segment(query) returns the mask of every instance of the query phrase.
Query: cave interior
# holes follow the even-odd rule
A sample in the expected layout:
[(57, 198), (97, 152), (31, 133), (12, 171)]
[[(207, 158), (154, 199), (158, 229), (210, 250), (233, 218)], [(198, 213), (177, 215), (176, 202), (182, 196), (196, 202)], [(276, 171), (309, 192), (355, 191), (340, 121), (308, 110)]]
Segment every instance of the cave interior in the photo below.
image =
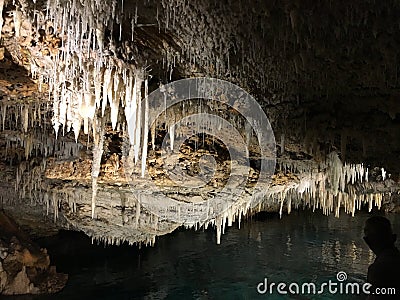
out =
[[(3, 233), (0, 246), (12, 253), (25, 253), (19, 267), (25, 266), (14, 286), (1, 276), (0, 293), (41, 293), (47, 288), (34, 280), (35, 276), (30, 270), (34, 267), (57, 281), (50, 292), (58, 291), (67, 279), (51, 268), (47, 252), (31, 245), (30, 236), (16, 231), (21, 228), (32, 237), (50, 236), (61, 230), (81, 231), (95, 242), (107, 245), (157, 246), (156, 238), (182, 228), (197, 230), (211, 228), (217, 244), (223, 244), (226, 229), (262, 212), (278, 213), (283, 220), (293, 210), (314, 210), (340, 218), (340, 214), (349, 214), (356, 218), (358, 212), (398, 213), (400, 209), (400, 63), (400, 3), (396, 1), (341, 1), (181, 0), (104, 1), (90, 0), (0, 0), (0, 195), (2, 212), (0, 223)], [(174, 82), (194, 83), (206, 88), (214, 85), (229, 86), (229, 91), (216, 92), (215, 98), (200, 97), (182, 100)], [(244, 109), (251, 99), (255, 100), (253, 109)], [(261, 115), (266, 117), (266, 129), (261, 128)], [(161, 108), (153, 106), (152, 98), (160, 102)], [(8, 245), (13, 237), (19, 247)], [(244, 178), (244, 183), (238, 184), (235, 176)], [(260, 139), (262, 129), (267, 140)]]

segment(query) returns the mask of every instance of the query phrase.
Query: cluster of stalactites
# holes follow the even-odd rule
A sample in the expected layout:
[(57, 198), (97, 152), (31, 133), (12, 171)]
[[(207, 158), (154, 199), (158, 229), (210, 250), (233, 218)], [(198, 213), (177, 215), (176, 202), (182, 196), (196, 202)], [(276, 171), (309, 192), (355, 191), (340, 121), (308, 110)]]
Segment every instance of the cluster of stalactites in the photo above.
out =
[(3, 132), (6, 130), (11, 131), (20, 131), (26, 133), (31, 129), (36, 127), (41, 128), (44, 130), (46, 129), (46, 120), (47, 104), (43, 103), (18, 103), (17, 101), (13, 101), (13, 99), (8, 99), (10, 100), (2, 101), (0, 108), (0, 120), (1, 124), (0, 127)]
[[(339, 217), (340, 208), (343, 207), (346, 213), (350, 213), (354, 215), (356, 209), (361, 209), (363, 204), (367, 204), (370, 211), (374, 205), (380, 208), (382, 204), (382, 200), (387, 193), (378, 190), (379, 182), (369, 182), (369, 170), (362, 164), (343, 164), (336, 153), (334, 152), (328, 155), (327, 160), (316, 167), (311, 164), (307, 166), (303, 165), (299, 168), (303, 170), (309, 169), (299, 175), (300, 177), (298, 181), (292, 181), (288, 184), (275, 186), (271, 187), (267, 194), (267, 199), (277, 199), (281, 202), (280, 213), (281, 215), (285, 201), (289, 213), (292, 205), (299, 206), (300, 204), (311, 207), (314, 209), (322, 209), (325, 214), (331, 214), (334, 210), (336, 216)], [(386, 171), (381, 167), (381, 177), (383, 181), (386, 180)], [(287, 170), (297, 169), (292, 164)]]
[[(16, 197), (15, 191), (9, 190), (5, 190), (5, 195), (0, 195), (0, 199), (2, 203), (8, 201), (15, 201), (14, 204), (21, 199), (30, 199), (32, 205), (41, 205), (46, 211), (47, 215), (53, 217), (54, 222), (58, 221), (59, 213), (62, 208), (67, 215), (75, 215), (79, 208), (79, 216), (89, 218), (90, 206), (90, 191), (83, 187), (80, 188), (72, 185), (56, 186), (52, 186), (50, 181), (46, 180), (43, 175), (46, 169), (46, 162), (44, 159), (39, 165), (33, 166), (27, 161), (21, 163), (17, 169), (15, 190), (18, 192)], [(114, 245), (119, 245), (123, 243), (136, 244), (154, 245), (155, 241), (155, 235), (150, 233), (143, 234), (141, 242), (128, 237), (121, 237), (101, 235), (100, 236), (93, 232), (87, 232), (92, 239), (105, 244)], [(146, 228), (150, 231), (156, 229), (158, 225), (157, 220), (155, 221), (148, 215), (141, 214), (140, 205), (137, 203), (128, 201), (128, 206), (133, 205), (132, 209), (135, 211), (133, 219), (130, 224), (134, 230), (143, 225), (143, 231), (146, 232)], [(116, 211), (120, 208), (118, 202), (117, 198), (112, 204), (117, 206)], [(73, 226), (79, 227), (72, 218), (69, 220)], [(66, 208), (65, 203), (69, 208), (69, 214), (65, 210)], [(106, 199), (103, 194), (102, 199)]]
[(151, 236), (147, 237), (146, 236), (144, 241), (134, 241), (130, 239), (125, 237), (105, 236), (92, 236), (92, 244), (96, 243), (99, 244), (110, 245), (114, 245), (118, 246), (123, 244), (125, 243), (131, 245), (129, 246), (135, 245), (139, 245), (139, 249), (142, 245), (149, 246), (154, 246), (156, 238), (156, 234)]
[[(168, 30), (172, 30), (177, 34), (173, 35), (179, 37), (176, 41), (181, 48), (181, 52), (186, 59), (186, 63), (195, 71), (199, 67), (209, 71), (212, 76), (221, 77), (235, 71), (230, 69), (230, 64), (229, 49), (233, 47), (231, 38), (234, 30), (237, 23), (234, 19), (230, 19), (229, 13), (225, 14), (220, 14), (217, 19), (209, 9), (209, 3), (206, 1), (197, 1), (196, 4), (186, 1), (179, 0), (173, 1), (163, 0), (161, 3), (163, 11), (160, 18), (157, 17), (158, 24)], [(171, 51), (166, 47), (165, 64), (172, 74), (175, 61), (181, 59), (179, 52)], [(193, 36), (193, 32), (198, 33)]]
[[(140, 107), (142, 83), (144, 81), (144, 74), (143, 70), (136, 69), (121, 62), (116, 59), (110, 59), (99, 61), (90, 59), (80, 62), (79, 58), (76, 57), (70, 61), (60, 62), (61, 67), (54, 76), (50, 88), (53, 99), (53, 125), (57, 135), (61, 126), (63, 132), (73, 130), (77, 140), (82, 126), (85, 134), (89, 134), (90, 128), (98, 117), (103, 117), (107, 106), (109, 105), (112, 128), (116, 129), (118, 121), (119, 109), (121, 106), (125, 108), (124, 112), (129, 126), (132, 113), (141, 114)], [(131, 133), (136, 128), (129, 128), (131, 142), (134, 143), (135, 138)]]
[[(97, 180), (99, 175), (101, 159), (103, 152), (104, 129), (105, 123), (103, 118), (109, 105), (111, 123), (114, 130), (122, 123), (126, 123), (133, 157), (128, 157), (130, 161), (138, 162), (140, 149), (143, 158), (142, 167), (144, 175), (145, 160), (147, 156), (147, 142), (142, 142), (142, 138), (147, 140), (147, 130), (148, 108), (141, 105), (142, 97), (141, 91), (143, 84), (146, 98), (148, 89), (144, 69), (126, 63), (116, 57), (116, 49), (112, 49), (115, 44), (114, 40), (104, 41), (106, 27), (112, 29), (113, 24), (117, 23), (122, 24), (120, 14), (116, 13), (116, 1), (103, 2), (86, 0), (82, 1), (75, 0), (71, 1), (49, 0), (47, 6), (50, 18), (62, 38), (62, 50), (60, 54), (54, 61), (53, 69), (49, 73), (47, 80), (53, 101), (53, 115), (52, 122), (57, 138), (60, 128), (63, 133), (73, 131), (77, 140), (82, 127), (85, 134), (93, 133), (92, 197), (92, 218), (94, 218), (98, 185)], [(120, 113), (120, 107), (124, 108), (125, 120), (119, 117)]]
[[(28, 159), (34, 156), (39, 156), (47, 157), (51, 155), (61, 158), (74, 157), (78, 156), (79, 151), (83, 145), (70, 141), (66, 138), (55, 140), (53, 136), (49, 134), (50, 127), (46, 121), (48, 114), (48, 104), (35, 102), (31, 103), (14, 103), (10, 100), (5, 102), (0, 105), (0, 109), (1, 133), (6, 142), (6, 146), (4, 150), (4, 155), (12, 154), (11, 157), (16, 157), (19, 162), (24, 158)], [(24, 152), (19, 151), (20, 147), (24, 149)]]
[[(287, 182), (282, 185), (273, 186), (263, 193), (257, 193), (250, 197), (242, 197), (233, 205), (222, 212), (217, 217), (202, 224), (197, 223), (190, 225), (196, 228), (211, 225), (215, 226), (217, 231), (217, 243), (221, 242), (221, 236), (228, 226), (232, 226), (233, 222), (238, 221), (240, 227), (241, 217), (257, 209), (254, 203), (258, 204), (258, 210), (262, 210), (273, 203), (280, 202), (280, 213), (282, 214), (284, 203), (286, 203), (288, 214), (293, 207), (309, 207), (313, 209), (322, 209), (325, 214), (335, 213), (338, 218), (341, 206), (348, 213), (354, 214), (357, 209), (361, 209), (366, 204), (370, 211), (374, 205), (380, 208), (385, 197), (390, 197), (393, 191), (380, 182), (367, 180), (366, 169), (360, 164), (342, 165), (336, 154), (331, 154), (328, 160), (312, 172), (301, 174), (300, 180)], [(72, 213), (76, 213), (77, 203), (86, 205), (85, 213), (89, 211), (90, 203), (88, 191), (84, 188), (81, 194), (76, 187), (55, 189), (48, 186), (42, 175), (46, 167), (44, 162), (33, 169), (28, 162), (21, 163), (17, 171), (16, 187), (20, 193), (20, 199), (27, 197), (47, 207), (47, 213), (53, 213), (55, 221), (58, 216), (58, 212), (63, 202), (68, 203)], [(124, 242), (134, 243), (130, 240), (113, 237), (102, 236), (93, 238), (107, 244), (120, 244)], [(135, 203), (134, 215), (132, 220), (136, 225), (132, 228), (137, 228), (142, 214), (141, 212), (140, 203)], [(345, 178), (343, 187), (339, 182), (337, 191), (335, 181)], [(158, 223), (158, 218), (152, 221), (150, 215), (150, 219), (144, 222), (149, 224)], [(154, 241), (154, 237), (147, 239), (144, 243), (152, 245)], [(102, 199), (107, 198), (103, 195)]]
[(117, 127), (119, 107), (125, 107), (125, 113), (129, 115), (134, 106), (133, 102), (141, 100), (140, 93), (144, 79), (144, 69), (126, 63), (115, 57), (115, 49), (108, 49), (115, 45), (115, 41), (104, 41), (106, 28), (112, 29), (114, 23), (121, 23), (120, 14), (116, 13), (116, 1), (103, 2), (86, 0), (82, 1), (72, 1), (48, 0), (47, 5), (49, 16), (62, 39), (62, 50), (59, 56), (54, 60), (52, 69), (48, 74), (47, 80), (53, 101), (53, 125), (57, 136), (61, 127), (63, 132), (73, 130), (77, 139), (82, 126), (85, 134), (89, 134), (90, 126), (94, 124), (97, 117), (104, 116), (105, 110), (109, 104), (111, 111), (111, 121), (113, 129)]
[[(47, 215), (52, 211), (54, 218), (54, 222), (56, 222), (62, 202), (56, 190), (49, 186), (43, 175), (46, 168), (46, 161), (45, 159), (37, 166), (33, 166), (27, 161), (21, 162), (16, 172), (15, 190), (19, 193), (17, 199), (23, 199), (28, 198), (33, 203), (46, 206)], [(75, 204), (73, 204), (71, 209), (76, 210)]]

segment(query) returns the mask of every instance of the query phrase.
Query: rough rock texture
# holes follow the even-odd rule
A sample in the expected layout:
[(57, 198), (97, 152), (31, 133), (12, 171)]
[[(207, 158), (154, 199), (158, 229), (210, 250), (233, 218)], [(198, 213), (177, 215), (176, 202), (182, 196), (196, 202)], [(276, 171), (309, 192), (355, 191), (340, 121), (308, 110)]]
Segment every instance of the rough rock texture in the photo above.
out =
[[(52, 218), (57, 226), (84, 231), (95, 239), (111, 243), (154, 243), (155, 236), (167, 233), (182, 225), (190, 227), (215, 225), (219, 236), (226, 226), (246, 215), (262, 210), (290, 212), (291, 207), (309, 207), (338, 215), (341, 207), (354, 215), (356, 208), (377, 206), (392, 210), (398, 209), (400, 163), (397, 158), (400, 152), (398, 51), (400, 47), (398, 14), (400, 9), (398, 1), (195, 1), (48, 1), (26, 1), (4, 2), (2, 34), (3, 57), (0, 64), (0, 155), (2, 162), (1, 174), (4, 179), (1, 188), (2, 207), (15, 214), (15, 209), (33, 211), (38, 218)], [(224, 146), (210, 136), (193, 136), (176, 154), (180, 166), (187, 175), (207, 174), (214, 164), (199, 159), (206, 154), (214, 158), (216, 166), (212, 179), (200, 190), (183, 188), (169, 179), (175, 168), (162, 158), (161, 144), (164, 138), (172, 135), (170, 127), (176, 120), (199, 111), (214, 112), (234, 125), (249, 147), (250, 167), (246, 172), (247, 182), (243, 195), (234, 207), (227, 208), (221, 214), (199, 222), (179, 221), (153, 214), (140, 204), (140, 198), (154, 198), (160, 191), (176, 201), (195, 204), (209, 199), (221, 190), (227, 180), (230, 166), (239, 162), (231, 161)], [(277, 168), (271, 184), (261, 197), (252, 197), (249, 191), (259, 177), (260, 147), (238, 112), (227, 107), (213, 107), (212, 103), (189, 103), (169, 109), (150, 129), (144, 126), (145, 110), (137, 100), (170, 81), (191, 76), (211, 76), (237, 83), (255, 97), (267, 115), (274, 131), (277, 147)], [(137, 161), (144, 158), (153, 185), (141, 179), (142, 166)], [(129, 122), (129, 114), (137, 116), (135, 124)], [(130, 189), (134, 182), (136, 196)]]
[(2, 211), (0, 211), (0, 293), (4, 295), (34, 294), (49, 293), (54, 293), (60, 290), (65, 286), (68, 276), (64, 274), (57, 273), (55, 267), (50, 265), (50, 260), (48, 255), (46, 249), (39, 249), (37, 245), (30, 240), (29, 237), (20, 230), (15, 222), (11, 219)]

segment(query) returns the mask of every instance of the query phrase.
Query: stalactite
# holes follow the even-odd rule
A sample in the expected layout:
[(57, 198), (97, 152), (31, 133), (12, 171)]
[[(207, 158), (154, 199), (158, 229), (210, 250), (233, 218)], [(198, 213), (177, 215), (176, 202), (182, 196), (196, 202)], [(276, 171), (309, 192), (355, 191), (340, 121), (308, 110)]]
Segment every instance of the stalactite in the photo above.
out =
[(2, 116), (2, 128), (4, 132), (5, 129), (5, 125), (7, 110), (7, 104), (2, 104), (1, 108)]
[(285, 135), (283, 134), (281, 134), (281, 144), (280, 142), (281, 150), (281, 154), (284, 154), (285, 150)]
[(23, 132), (27, 132), (28, 131), (29, 121), (29, 109), (28, 105), (24, 105), (23, 108), (23, 113), (20, 115), (24, 117), (22, 119), (23, 121)]
[(217, 239), (216, 243), (219, 244), (221, 243), (221, 238), (222, 226), (222, 222), (221, 217), (217, 217), (215, 222), (216, 224), (216, 231), (217, 229), (216, 235), (216, 239)]
[(0, 40), (1, 38), (1, 34), (4, 20), (3, 17), (3, 16), (4, 0), (0, 0)]
[(139, 158), (139, 154), (142, 126), (142, 108), (141, 93), (141, 89), (137, 87), (136, 92), (137, 104), (135, 132), (135, 141), (134, 148), (135, 162), (136, 164)]
[(95, 218), (95, 211), (97, 192), (98, 186), (97, 182), (100, 171), (101, 161), (102, 156), (103, 152), (104, 134), (104, 125), (101, 120), (95, 119), (94, 122), (93, 133), (94, 139), (93, 148), (92, 153), (93, 151), (92, 171), (91, 175), (92, 179), (92, 211), (91, 213), (92, 219)]
[(140, 199), (136, 199), (137, 203), (136, 201), (135, 216), (135, 225), (137, 229), (139, 226), (139, 222), (141, 210)]
[(120, 75), (121, 74), (114, 74), (113, 79), (113, 90), (112, 95), (110, 100), (111, 112), (111, 121), (113, 130), (115, 130), (117, 125), (118, 118), (118, 114), (120, 102), (122, 86), (122, 79)]
[(108, 91), (112, 88), (110, 86), (112, 83), (112, 68), (108, 67), (107, 67), (104, 72), (103, 88), (102, 101), (102, 116), (104, 116), (105, 110), (107, 106), (108, 97), (109, 93)]
[[(15, 36), (16, 38), (20, 37), (20, 32), (22, 21), (22, 13), (19, 8), (20, 7), (16, 7), (15, 11), (13, 13)], [(4, 6), (4, 2), (3, 0), (3, 4)]]
[(148, 141), (149, 121), (149, 113), (148, 92), (148, 82), (146, 78), (145, 83), (145, 90), (144, 103), (145, 101), (144, 113), (143, 140), (142, 159), (141, 172), (141, 176), (144, 177), (145, 173), (146, 162), (148, 145)]
[(154, 121), (152, 125), (151, 123), (151, 141), (152, 149), (154, 152), (155, 148), (156, 132), (156, 121)]

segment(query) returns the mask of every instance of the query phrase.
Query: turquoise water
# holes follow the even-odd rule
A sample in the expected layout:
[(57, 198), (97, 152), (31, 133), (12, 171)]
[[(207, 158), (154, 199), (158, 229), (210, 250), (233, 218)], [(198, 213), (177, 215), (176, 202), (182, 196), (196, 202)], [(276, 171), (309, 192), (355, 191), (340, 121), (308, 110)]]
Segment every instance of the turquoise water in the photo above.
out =
[[(266, 278), (270, 282), (300, 283), (311, 282), (317, 285), (330, 280), (336, 282), (336, 274), (341, 271), (347, 274), (347, 282), (357, 282), (361, 283), (365, 280), (367, 267), (375, 258), (362, 239), (364, 222), (370, 215), (366, 213), (358, 213), (355, 218), (342, 214), (339, 219), (305, 211), (298, 211), (280, 219), (275, 215), (261, 215), (241, 223), (241, 229), (232, 226), (222, 237), (220, 245), (216, 245), (214, 230), (199, 231), (179, 230), (167, 236), (157, 238), (155, 247), (145, 247), (141, 249), (124, 245), (120, 247), (91, 245), (90, 239), (79, 233), (63, 232), (54, 237), (40, 240), (41, 245), (47, 247), (53, 263), (57, 265), (57, 271), (68, 273), (70, 277), (67, 285), (61, 293), (51, 296), (43, 296), (15, 297), (19, 299), (267, 299), (365, 299), (365, 296), (344, 295), (324, 293), (320, 295), (298, 295), (284, 296), (274, 292), (261, 295), (257, 291), (257, 285)], [(396, 231), (400, 233), (400, 216), (387, 216), (392, 222)]]

